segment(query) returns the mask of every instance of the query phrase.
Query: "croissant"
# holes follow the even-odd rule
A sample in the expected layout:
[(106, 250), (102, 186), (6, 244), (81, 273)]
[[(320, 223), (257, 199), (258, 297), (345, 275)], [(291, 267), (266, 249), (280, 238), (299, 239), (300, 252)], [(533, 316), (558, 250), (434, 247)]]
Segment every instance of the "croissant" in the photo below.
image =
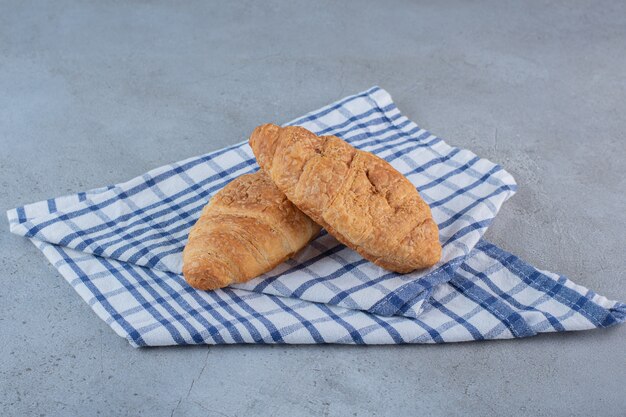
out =
[(441, 254), (437, 224), (433, 221), (430, 209), (411, 182), (384, 160), (370, 153), (358, 150), (336, 136), (318, 136), (301, 127), (282, 127), (272, 124), (265, 124), (256, 128), (251, 135), (249, 143), (260, 165), (289, 200), (341, 242), (355, 250), (365, 258), (386, 269), (403, 273), (432, 266), (439, 261)]
[(263, 172), (259, 172), (252, 174), (243, 175), (232, 181), (214, 196), (204, 208), (199, 218), (190, 231), (188, 241), (183, 252), (183, 274), (187, 282), (196, 289), (211, 290), (227, 286), (231, 284), (245, 282), (271, 270), (301, 249), (319, 233), (320, 227), (302, 212), (296, 208)]

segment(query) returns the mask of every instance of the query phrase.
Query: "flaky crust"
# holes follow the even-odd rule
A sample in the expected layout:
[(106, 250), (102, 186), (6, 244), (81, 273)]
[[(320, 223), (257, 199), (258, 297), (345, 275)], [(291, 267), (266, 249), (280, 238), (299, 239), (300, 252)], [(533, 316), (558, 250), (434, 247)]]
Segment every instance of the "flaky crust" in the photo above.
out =
[(441, 256), (438, 228), (432, 217), (430, 209), (413, 185), (400, 173), (384, 160), (368, 152), (358, 150), (336, 136), (318, 136), (301, 127), (281, 127), (271, 124), (258, 126), (253, 132), (249, 142), (260, 166), (266, 171), (277, 186), (297, 207), (326, 229), (341, 242), (355, 250), (365, 258), (389, 270), (403, 273), (432, 266), (438, 262)]
[(204, 290), (211, 290), (227, 286), (233, 283), (245, 282), (271, 270), (302, 248), (319, 233), (320, 227), (292, 204), (263, 171), (252, 174), (242, 175), (231, 182), (214, 196), (204, 208), (199, 219), (190, 231), (188, 242), (183, 251), (183, 274), (188, 283), (193, 287)]

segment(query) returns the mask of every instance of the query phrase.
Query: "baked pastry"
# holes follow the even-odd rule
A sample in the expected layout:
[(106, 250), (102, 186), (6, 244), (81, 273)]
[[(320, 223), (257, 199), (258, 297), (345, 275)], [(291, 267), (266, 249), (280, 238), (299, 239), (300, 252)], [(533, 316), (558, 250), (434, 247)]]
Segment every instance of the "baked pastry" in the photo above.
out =
[(289, 200), (341, 242), (355, 250), (365, 258), (386, 269), (403, 273), (432, 266), (439, 261), (441, 254), (437, 224), (433, 221), (430, 209), (411, 182), (384, 160), (370, 153), (356, 149), (336, 136), (317, 136), (304, 128), (291, 126), (282, 128), (273, 124), (265, 124), (256, 128), (251, 135), (249, 143), (260, 165)]
[(231, 284), (245, 282), (271, 270), (301, 249), (319, 233), (320, 227), (291, 203), (278, 189), (265, 173), (260, 171), (256, 173), (243, 175), (232, 181), (215, 195), (204, 208), (198, 220), (190, 231), (188, 242), (183, 251), (183, 274), (187, 282), (196, 289), (211, 290), (227, 286)]

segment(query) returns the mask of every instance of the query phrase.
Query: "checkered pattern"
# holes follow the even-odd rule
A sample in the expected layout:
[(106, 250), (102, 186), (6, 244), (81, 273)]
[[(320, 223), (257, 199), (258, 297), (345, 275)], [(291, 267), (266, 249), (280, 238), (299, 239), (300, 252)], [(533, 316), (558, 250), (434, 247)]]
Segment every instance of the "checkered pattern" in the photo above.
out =
[(429, 270), (405, 275), (390, 273), (368, 262), (324, 233), (300, 254), (269, 273), (250, 282), (214, 292), (197, 291), (187, 285), (180, 274), (186, 236), (209, 197), (235, 177), (259, 169), (246, 142), (157, 169), (122, 184), (23, 206), (8, 212), (12, 232), (29, 237), (101, 318), (134, 346), (209, 343), (398, 343), (441, 342), (529, 336), (538, 332), (605, 327), (625, 320), (625, 305), (606, 300), (564, 278), (537, 270), (480, 238), (503, 203), (515, 192), (515, 181), (500, 167), (465, 150), (454, 148), (402, 116), (385, 90), (375, 87), (292, 121), (319, 134), (334, 134), (361, 148), (383, 157), (412, 181), (432, 208), (433, 216), (439, 226), (444, 255), (440, 263)]

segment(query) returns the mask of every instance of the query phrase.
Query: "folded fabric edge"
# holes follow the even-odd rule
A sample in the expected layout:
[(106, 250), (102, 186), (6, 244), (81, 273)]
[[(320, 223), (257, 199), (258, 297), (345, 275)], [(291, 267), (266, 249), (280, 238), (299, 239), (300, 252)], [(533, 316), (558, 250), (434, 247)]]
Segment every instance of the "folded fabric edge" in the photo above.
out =
[(417, 318), (422, 311), (424, 302), (428, 302), (432, 289), (452, 279), (456, 270), (463, 262), (466, 256), (462, 256), (452, 260), (444, 265), (437, 268), (432, 272), (414, 281), (409, 282), (388, 295), (376, 303), (368, 312), (374, 314), (385, 316), (403, 316), (413, 318)]
[(622, 323), (626, 320), (626, 303), (620, 301), (612, 300), (598, 294), (584, 286), (577, 284), (565, 276), (535, 268), (528, 262), (488, 241), (481, 239), (473, 250), (483, 252), (491, 258), (499, 262), (509, 271), (530, 287), (542, 292), (569, 308), (583, 315), (589, 322), (589, 329), (609, 327)]
[(133, 347), (138, 348), (143, 346), (137, 342), (137, 341), (133, 334), (129, 333), (114, 321), (110, 321), (108, 315), (104, 310), (95, 308), (90, 302), (90, 295), (79, 291), (69, 282), (74, 278), (70, 276), (69, 273), (59, 268), (55, 258), (59, 256), (59, 254), (55, 252), (55, 245), (32, 238), (27, 239), (41, 252), (49, 262), (80, 297), (91, 310), (119, 336), (127, 340), (128, 343)]
[[(469, 288), (468, 296), (475, 301), (487, 306), (486, 310), (509, 323), (509, 328), (515, 338), (534, 336), (538, 333), (557, 331), (565, 331), (586, 330), (601, 327), (611, 327), (626, 320), (626, 304), (609, 300), (592, 292), (583, 287), (561, 277), (558, 281), (579, 294), (577, 304), (583, 299), (593, 298), (593, 302), (598, 304), (603, 310), (590, 308), (584, 303), (580, 305), (584, 310), (603, 313), (596, 316), (596, 320), (587, 320), (585, 324), (580, 322), (573, 328), (548, 330), (544, 328), (537, 328), (528, 323), (516, 312), (500, 299), (496, 299), (485, 292), (468, 279), (458, 276), (451, 284)], [(154, 343), (154, 341), (144, 341), (137, 331), (125, 329), (116, 321), (110, 319), (104, 309), (98, 309), (90, 302), (94, 294), (82, 293), (71, 281), (78, 279), (86, 283), (78, 272), (59, 268), (58, 257), (62, 255), (54, 245), (34, 239), (28, 239), (45, 255), (48, 260), (100, 318), (112, 327), (116, 334), (126, 339), (132, 347), (155, 346), (159, 345), (166, 346), (172, 343)], [(490, 251), (495, 251), (500, 254), (514, 256), (490, 243), (481, 241), (481, 246), (489, 246)], [(424, 293), (430, 298), (431, 290)], [(482, 337), (474, 340), (481, 340), (490, 339)], [(549, 277), (554, 283), (558, 282), (554, 278)], [(430, 300), (423, 300), (427, 305)], [(551, 273), (545, 274), (557, 277)], [(470, 339), (457, 341), (470, 341)], [(344, 343), (342, 342), (329, 342), (333, 343)], [(411, 318), (404, 318), (411, 321)], [(451, 340), (446, 342), (455, 342)], [(302, 344), (298, 342), (294, 344)]]

